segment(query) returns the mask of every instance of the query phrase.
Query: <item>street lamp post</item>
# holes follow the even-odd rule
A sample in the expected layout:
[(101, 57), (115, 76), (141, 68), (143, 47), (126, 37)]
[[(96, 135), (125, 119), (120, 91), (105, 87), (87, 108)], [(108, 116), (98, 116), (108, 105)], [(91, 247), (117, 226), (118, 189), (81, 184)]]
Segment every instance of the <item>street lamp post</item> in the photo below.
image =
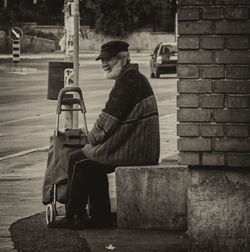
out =
[[(79, 86), (79, 27), (80, 29), (79, 20), (79, 0), (64, 0), (64, 24), (65, 46), (65, 56), (64, 60), (67, 62), (73, 62), (73, 81), (73, 86)], [(78, 112), (65, 112), (65, 128), (73, 128), (71, 127), (78, 128)], [(65, 86), (72, 84), (66, 83), (65, 82)], [(71, 105), (66, 105), (69, 106)]]

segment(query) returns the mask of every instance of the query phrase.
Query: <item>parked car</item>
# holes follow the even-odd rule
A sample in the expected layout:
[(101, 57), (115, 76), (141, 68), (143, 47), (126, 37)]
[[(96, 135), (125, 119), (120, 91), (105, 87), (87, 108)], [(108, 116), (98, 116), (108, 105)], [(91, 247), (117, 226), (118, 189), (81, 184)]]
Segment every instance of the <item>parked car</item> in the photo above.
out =
[(156, 47), (151, 55), (150, 64), (151, 75), (150, 73), (151, 78), (159, 78), (161, 73), (162, 74), (174, 73), (176, 72), (177, 60), (177, 44), (175, 43), (161, 43), (156, 46)]

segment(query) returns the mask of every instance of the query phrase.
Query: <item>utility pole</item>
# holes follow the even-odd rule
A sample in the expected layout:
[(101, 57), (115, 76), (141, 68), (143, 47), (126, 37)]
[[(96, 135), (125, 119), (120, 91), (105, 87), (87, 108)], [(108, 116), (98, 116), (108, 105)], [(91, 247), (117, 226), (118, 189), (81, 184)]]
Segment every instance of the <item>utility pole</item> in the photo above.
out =
[[(65, 86), (79, 86), (79, 30), (80, 26), (79, 17), (79, 0), (64, 0), (64, 25), (65, 47), (65, 54), (64, 61), (73, 63), (73, 73), (71, 69), (64, 70), (69, 76), (65, 76), (65, 80), (72, 80), (65, 82)], [(78, 128), (78, 112), (65, 112), (65, 128), (73, 128), (71, 127)], [(72, 108), (72, 105), (66, 105), (66, 108)]]

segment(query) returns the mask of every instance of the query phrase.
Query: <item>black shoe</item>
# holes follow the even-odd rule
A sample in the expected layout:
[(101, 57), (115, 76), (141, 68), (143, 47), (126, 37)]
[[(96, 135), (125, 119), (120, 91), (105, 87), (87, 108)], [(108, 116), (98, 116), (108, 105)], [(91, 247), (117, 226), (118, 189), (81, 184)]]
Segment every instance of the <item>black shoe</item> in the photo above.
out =
[(91, 229), (92, 227), (90, 221), (90, 219), (88, 218), (77, 218), (75, 219), (74, 219), (72, 227), (72, 229), (78, 230), (82, 230)]
[(69, 218), (65, 217), (60, 220), (53, 222), (49, 223), (48, 226), (50, 228), (67, 229), (71, 229), (78, 230), (87, 229), (91, 228), (91, 227), (89, 219), (83, 218)]
[(74, 223), (74, 219), (73, 218), (69, 218), (65, 217), (61, 219), (50, 223), (48, 224), (48, 228), (61, 228), (65, 229), (69, 228), (70, 229), (72, 228)]

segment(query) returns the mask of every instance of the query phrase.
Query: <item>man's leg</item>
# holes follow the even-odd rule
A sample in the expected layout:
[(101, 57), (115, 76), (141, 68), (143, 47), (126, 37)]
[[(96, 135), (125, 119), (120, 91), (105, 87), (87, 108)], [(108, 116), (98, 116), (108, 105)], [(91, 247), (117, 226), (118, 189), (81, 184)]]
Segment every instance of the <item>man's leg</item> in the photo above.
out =
[(111, 209), (109, 193), (109, 184), (107, 174), (106, 175), (103, 171), (99, 171), (102, 169), (101, 168), (100, 166), (95, 173), (96, 174), (92, 174), (91, 179), (92, 183), (91, 183), (89, 195), (90, 199), (90, 211), (91, 219), (94, 225), (102, 227), (103, 226), (109, 226), (111, 223)]
[(90, 183), (91, 182), (89, 178), (90, 177), (89, 173), (90, 167), (90, 163), (89, 165), (90, 160), (85, 158), (85, 159), (79, 161), (75, 163), (72, 174), (70, 183), (69, 192), (68, 201), (66, 209), (68, 218), (69, 217), (74, 217), (76, 214), (78, 218), (81, 218), (86, 216), (85, 208), (87, 204), (88, 200), (89, 191)]
[(92, 162), (92, 172), (90, 178), (91, 181), (89, 194), (90, 204), (90, 213), (93, 226), (102, 227), (110, 226), (112, 224), (111, 213), (111, 209), (109, 191), (109, 183), (107, 173), (113, 172), (116, 169), (113, 167), (97, 163), (93, 161)]

